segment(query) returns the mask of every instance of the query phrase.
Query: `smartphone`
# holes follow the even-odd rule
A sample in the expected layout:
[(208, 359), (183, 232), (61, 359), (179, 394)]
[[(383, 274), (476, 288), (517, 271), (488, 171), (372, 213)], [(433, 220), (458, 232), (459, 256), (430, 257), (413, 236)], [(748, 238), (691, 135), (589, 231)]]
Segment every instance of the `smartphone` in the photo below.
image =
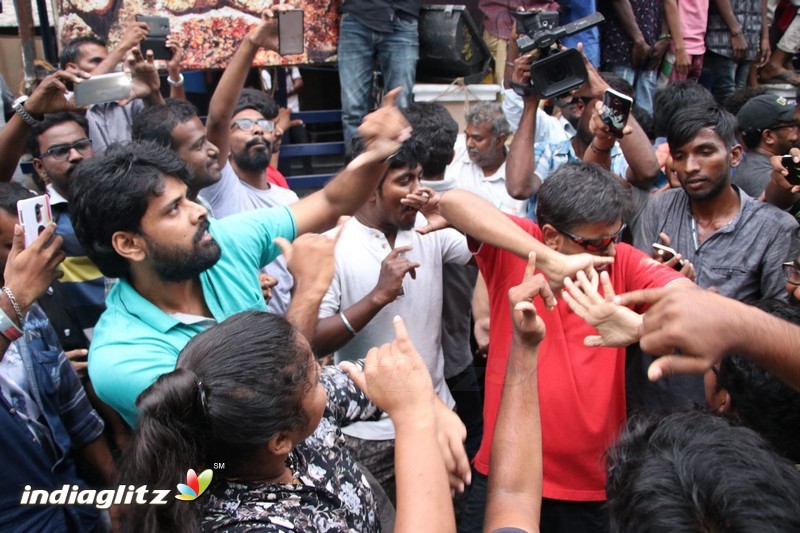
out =
[(279, 48), (278, 53), (281, 55), (289, 55), (300, 54), (304, 52), (304, 12), (300, 9), (285, 11), (281, 11), (277, 13), (279, 40)]
[(148, 35), (141, 44), (141, 48), (142, 52), (145, 57), (148, 50), (152, 50), (156, 59), (170, 60), (174, 52), (166, 46), (166, 38), (170, 32), (170, 23), (168, 17), (154, 16), (136, 15), (136, 22), (144, 22), (148, 24), (149, 30)]
[(108, 74), (98, 75), (82, 81), (74, 85), (74, 101), (75, 105), (80, 107), (100, 103), (120, 100), (126, 98), (130, 95), (131, 79), (129, 74), (122, 72), (118, 72)]
[(784, 155), (781, 161), (783, 166), (788, 170), (788, 175), (784, 177), (791, 184), (795, 186), (800, 186), (800, 163), (795, 163), (792, 155)]
[(621, 93), (609, 88), (604, 91), (603, 105), (601, 113), (601, 118), (605, 124), (609, 126), (611, 133), (617, 138), (622, 138), (623, 134), (623, 130), (626, 124), (633, 105), (633, 99)]
[[(677, 252), (671, 248), (657, 243), (653, 243), (652, 248), (653, 246), (654, 253), (660, 257), (663, 261), (665, 263), (669, 261), (677, 255)], [(682, 259), (672, 266), (675, 270), (679, 271), (683, 268), (684, 264), (684, 260)]]
[(32, 198), (17, 201), (18, 217), (24, 233), (24, 242), (26, 248), (32, 244), (53, 220), (49, 202), (49, 198), (46, 194)]

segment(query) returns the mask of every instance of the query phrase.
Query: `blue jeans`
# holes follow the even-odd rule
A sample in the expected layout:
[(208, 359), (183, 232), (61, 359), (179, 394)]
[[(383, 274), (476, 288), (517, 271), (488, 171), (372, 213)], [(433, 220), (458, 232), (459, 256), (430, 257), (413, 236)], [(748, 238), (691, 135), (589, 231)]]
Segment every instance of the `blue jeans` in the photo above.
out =
[(393, 24), (394, 31), (390, 33), (377, 32), (362, 24), (352, 14), (344, 13), (341, 20), (338, 47), (338, 61), (341, 90), (342, 116), (345, 144), (349, 147), (350, 139), (354, 136), (363, 117), (372, 110), (375, 104), (372, 100), (373, 69), (376, 57), (383, 75), (386, 91), (399, 87), (403, 90), (397, 100), (398, 107), (405, 107), (410, 100), (416, 74), (416, 67), (419, 54), (418, 20), (403, 20), (397, 17)]
[(725, 99), (737, 90), (745, 87), (753, 61), (734, 62), (731, 58), (707, 50), (703, 61), (703, 72), (700, 82), (709, 88), (718, 104), (724, 104)]
[(651, 117), (653, 114), (653, 97), (655, 92), (658, 73), (658, 70), (644, 70), (636, 71), (631, 66), (615, 63), (604, 64), (604, 70), (620, 76), (634, 87), (635, 104), (647, 112)]

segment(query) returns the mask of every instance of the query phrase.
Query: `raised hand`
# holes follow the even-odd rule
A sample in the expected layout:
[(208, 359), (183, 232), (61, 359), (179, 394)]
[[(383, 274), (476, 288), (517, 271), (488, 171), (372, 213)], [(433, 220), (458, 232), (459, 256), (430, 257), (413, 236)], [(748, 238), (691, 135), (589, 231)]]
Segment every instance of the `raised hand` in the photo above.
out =
[(131, 76), (131, 88), (129, 97), (119, 101), (119, 105), (125, 105), (131, 101), (138, 98), (145, 99), (152, 97), (156, 97), (160, 99), (160, 79), (157, 68), (154, 61), (153, 53), (151, 50), (147, 51), (147, 59), (143, 56), (141, 50), (134, 48), (128, 55), (126, 62), (126, 66)]
[(66, 95), (67, 91), (66, 82), (79, 83), (84, 79), (88, 79), (90, 74), (77, 69), (70, 70), (72, 71), (60, 70), (47, 76), (42, 81), (24, 104), (24, 109), (33, 115), (42, 115), (46, 113), (53, 113), (61, 111), (74, 111), (80, 109), (76, 107), (72, 101), (67, 100)]
[(564, 286), (566, 278), (573, 278), (581, 271), (589, 277), (591, 274), (592, 270), (598, 270), (613, 263), (614, 257), (598, 256), (586, 253), (570, 255), (559, 254), (556, 266), (544, 272), (549, 279), (552, 290), (557, 290)]
[(597, 284), (589, 279), (583, 271), (577, 273), (577, 283), (566, 278), (563, 298), (574, 312), (590, 325), (598, 330), (599, 335), (589, 335), (584, 340), (584, 345), (592, 347), (604, 346), (619, 347), (624, 347), (636, 342), (639, 337), (639, 327), (642, 321), (641, 316), (628, 308), (614, 303), (615, 293), (607, 272), (601, 272), (599, 278), (603, 288), (602, 297), (597, 290)]
[(24, 248), (24, 233), (20, 225), (15, 225), (11, 249), (8, 256), (4, 274), (5, 285), (12, 291), (24, 315), (32, 303), (44, 293), (55, 279), (63, 275), (62, 271), (57, 270), (57, 266), (64, 260), (65, 254), (61, 248), (63, 241), (62, 237), (55, 235), (56, 224), (50, 224), (28, 248)]
[(381, 263), (381, 267), (378, 281), (375, 288), (372, 290), (375, 299), (381, 307), (393, 301), (402, 294), (404, 277), (408, 274), (415, 280), (416, 274), (415, 269), (420, 267), (419, 263), (409, 261), (404, 255), (406, 252), (411, 251), (412, 247), (408, 246), (394, 248)]
[(556, 304), (556, 299), (545, 277), (541, 274), (535, 274), (536, 266), (536, 254), (531, 251), (522, 282), (509, 290), (508, 297), (510, 302), (514, 336), (514, 341), (529, 346), (538, 346), (544, 338), (545, 332), (545, 325), (541, 317), (537, 313), (532, 300), (538, 296), (543, 299), (548, 309), (552, 309)]
[(309, 233), (303, 234), (292, 243), (281, 237), (275, 239), (275, 243), (280, 247), (286, 259), (287, 267), (294, 279), (297, 290), (309, 288), (319, 290), (324, 293), (329, 287), (335, 271), (335, 262), (334, 249), (345, 226), (341, 226), (337, 233), (332, 239), (324, 235)]
[(438, 206), (440, 199), (440, 195), (434, 190), (428, 187), (419, 187), (416, 192), (407, 194), (405, 198), (401, 199), (401, 204), (417, 209), (426, 219), (428, 223), (424, 226), (414, 228), (415, 231), (423, 235), (445, 228), (450, 227), (449, 222), (440, 214)]
[(358, 156), (354, 161), (363, 161), (367, 162), (382, 161), (394, 154), (400, 147), (403, 141), (407, 140), (411, 134), (411, 127), (396, 105), (396, 100), (402, 89), (396, 88), (385, 94), (381, 108), (365, 116), (358, 128), (358, 135), (364, 144), (366, 151)]

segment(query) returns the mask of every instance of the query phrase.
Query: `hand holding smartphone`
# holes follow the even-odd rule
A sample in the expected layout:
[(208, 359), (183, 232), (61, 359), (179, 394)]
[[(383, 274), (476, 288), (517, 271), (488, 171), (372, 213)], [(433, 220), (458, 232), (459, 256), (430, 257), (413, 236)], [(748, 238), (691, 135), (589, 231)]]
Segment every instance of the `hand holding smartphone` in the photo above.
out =
[(24, 243), (26, 248), (30, 246), (39, 236), (53, 221), (49, 202), (49, 198), (46, 194), (37, 197), (21, 200), (17, 202), (18, 217), (24, 233)]
[[(663, 263), (666, 263), (673, 259), (673, 258), (679, 254), (673, 249), (667, 246), (657, 243), (652, 244), (654, 255), (661, 259)], [(673, 265), (673, 270), (679, 271), (683, 268), (685, 261), (683, 258)]]
[(792, 155), (784, 155), (781, 160), (782, 164), (788, 171), (788, 175), (785, 176), (785, 178), (788, 182), (794, 186), (800, 186), (800, 163), (795, 163)]
[(610, 88), (605, 90), (604, 94), (602, 110), (600, 114), (601, 119), (609, 128), (611, 134), (618, 138), (622, 138), (624, 129), (631, 111), (633, 104), (633, 100), (629, 97)]
[(279, 41), (279, 48), (278, 53), (281, 55), (292, 55), (304, 53), (304, 12), (300, 9), (291, 9), (293, 10), (278, 11), (277, 14)]
[(168, 60), (172, 58), (173, 53), (171, 49), (166, 46), (166, 39), (170, 32), (170, 23), (168, 17), (154, 16), (136, 15), (136, 22), (145, 22), (149, 28), (149, 32), (147, 36), (141, 44), (142, 54), (146, 57), (147, 51), (152, 50), (154, 54), (154, 59)]
[(130, 96), (131, 82), (131, 78), (129, 74), (124, 72), (116, 72), (108, 74), (98, 75), (74, 84), (74, 102), (76, 106), (81, 107), (106, 102), (117, 101)]

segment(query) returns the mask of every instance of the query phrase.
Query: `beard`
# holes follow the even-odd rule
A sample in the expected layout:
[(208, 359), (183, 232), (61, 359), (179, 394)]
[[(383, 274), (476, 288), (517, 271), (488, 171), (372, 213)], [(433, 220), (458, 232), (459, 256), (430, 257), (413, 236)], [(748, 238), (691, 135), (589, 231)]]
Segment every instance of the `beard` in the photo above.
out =
[(214, 265), (221, 256), (221, 250), (218, 244), (213, 238), (207, 243), (201, 244), (202, 239), (210, 224), (204, 219), (193, 239), (191, 250), (185, 250), (172, 245), (162, 245), (148, 239), (148, 243), (155, 272), (162, 281), (170, 283), (183, 282), (194, 278)]
[(690, 192), (687, 188), (684, 187), (684, 191), (691, 200), (699, 202), (712, 199), (720, 195), (729, 185), (729, 179), (722, 179), (716, 183), (709, 189), (705, 191), (697, 193)]
[[(232, 158), (236, 165), (240, 168), (247, 171), (263, 171), (269, 165), (272, 154), (272, 144), (267, 140), (258, 138), (254, 138), (247, 142), (242, 152), (236, 154), (232, 154)], [(263, 141), (265, 148), (262, 150), (257, 150), (251, 153), (251, 148), (258, 145)]]

